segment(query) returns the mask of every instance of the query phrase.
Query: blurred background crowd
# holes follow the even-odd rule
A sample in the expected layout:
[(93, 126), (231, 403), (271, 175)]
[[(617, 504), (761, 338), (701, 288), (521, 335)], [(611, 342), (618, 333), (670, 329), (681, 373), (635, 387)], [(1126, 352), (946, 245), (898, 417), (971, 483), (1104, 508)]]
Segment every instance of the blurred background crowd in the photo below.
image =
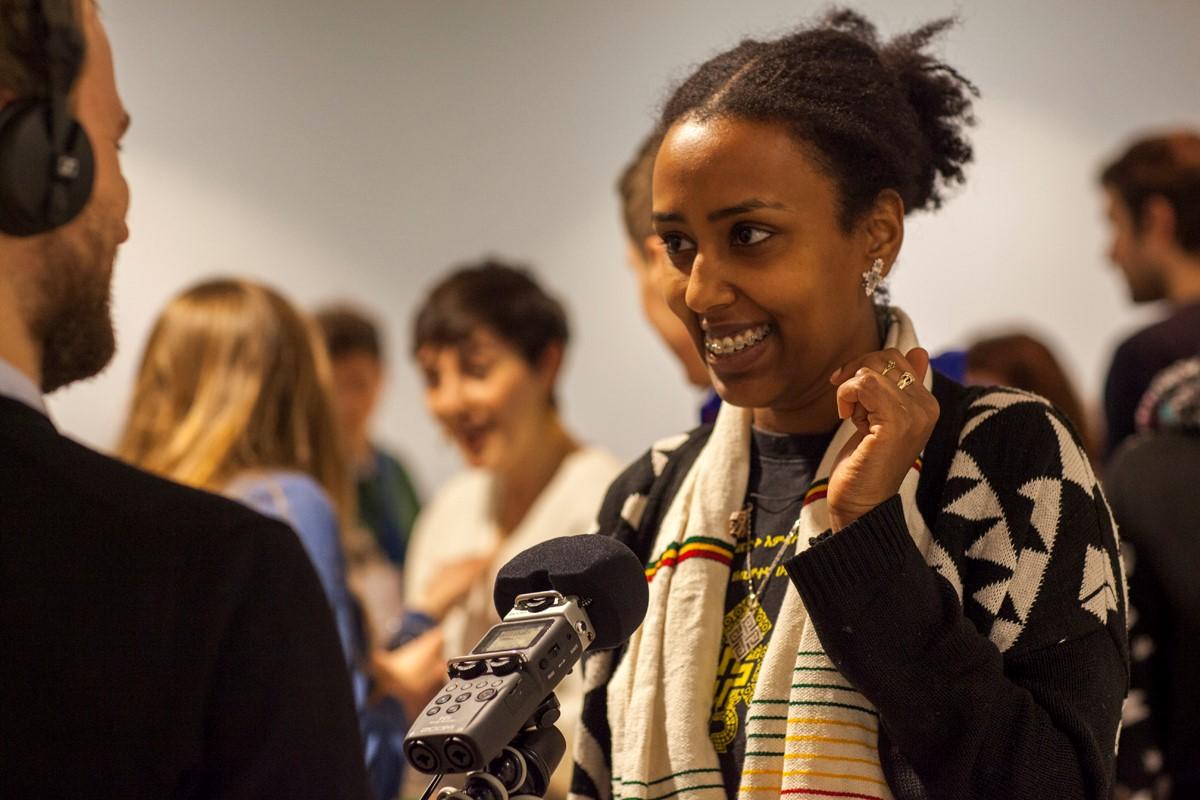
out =
[[(712, 420), (720, 404), (693, 340), (662, 299), (662, 275), (673, 268), (650, 222), (655, 107), (684, 70), (740, 37), (788, 29), (805, 9), (767, 0), (734, 4), (652, 3), (621, 10), (602, 4), (410, 4), (244, 3), (222, 0), (200, 4), (114, 3), (104, 11), (126, 103), (136, 119), (123, 156), (134, 199), (113, 288), (122, 348), (107, 373), (51, 397), (50, 414), (64, 432), (151, 472), (232, 497), (291, 524), (306, 548), (334, 612), (377, 790), (396, 793), (403, 729), (444, 680), (446, 658), (466, 651), (495, 620), (490, 588), (501, 563), (538, 540), (589, 530), (607, 486), (646, 443)], [(1133, 675), (1117, 772), (1127, 797), (1166, 796), (1168, 778), (1196, 780), (1200, 740), (1192, 721), (1200, 711), (1200, 606), (1193, 580), (1200, 554), (1200, 252), (1200, 19), (1194, 3), (864, 3), (862, 10), (886, 31), (956, 12), (945, 55), (981, 88), (971, 179), (936, 218), (912, 223), (889, 297), (919, 320), (936, 369), (967, 385), (1005, 385), (1046, 396), (1073, 424), (1103, 480), (1127, 546)], [(560, 694), (569, 717), (583, 689), (566, 683)]]

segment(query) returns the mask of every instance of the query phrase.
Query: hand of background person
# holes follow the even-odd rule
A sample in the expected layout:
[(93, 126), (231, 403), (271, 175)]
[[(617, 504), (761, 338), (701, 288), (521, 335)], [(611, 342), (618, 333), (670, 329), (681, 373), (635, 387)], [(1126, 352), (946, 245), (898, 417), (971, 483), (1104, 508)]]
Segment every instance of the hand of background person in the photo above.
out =
[[(897, 493), (905, 476), (925, 446), (939, 416), (938, 402), (922, 383), (929, 368), (929, 353), (917, 347), (904, 354), (895, 348), (868, 354), (845, 365), (831, 376), (831, 382), (838, 386), (837, 401), (839, 418), (852, 420), (857, 430), (840, 453), (830, 477), (827, 498), (833, 531), (840, 530)], [(899, 388), (901, 377), (907, 370), (914, 380), (903, 389)]]
[(376, 650), (371, 658), (371, 672), (380, 688), (388, 694), (398, 699), (403, 706), (408, 719), (415, 719), (432, 696), (447, 681), (447, 665), (443, 654), (444, 638), (441, 627), (435, 627), (396, 650)]
[(438, 621), (442, 620), (448, 610), (463, 600), (474, 586), (483, 579), (492, 560), (490, 556), (463, 558), (440, 569), (428, 583), (423, 597), (413, 606), (415, 610), (419, 611)]

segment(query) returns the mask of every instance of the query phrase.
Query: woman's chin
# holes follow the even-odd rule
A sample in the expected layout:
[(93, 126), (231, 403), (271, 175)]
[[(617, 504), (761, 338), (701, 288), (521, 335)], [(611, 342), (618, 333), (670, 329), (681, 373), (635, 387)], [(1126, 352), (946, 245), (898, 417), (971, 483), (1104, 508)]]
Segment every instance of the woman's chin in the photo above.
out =
[(456, 439), (455, 443), (460, 455), (467, 466), (473, 469), (494, 469), (496, 460), (491, 452), (493, 448), (489, 447), (486, 441), (481, 442), (468, 439)]
[(761, 408), (769, 405), (776, 395), (760, 384), (761, 382), (741, 376), (737, 378), (723, 380), (718, 377), (714, 376), (713, 387), (723, 403), (740, 408)]

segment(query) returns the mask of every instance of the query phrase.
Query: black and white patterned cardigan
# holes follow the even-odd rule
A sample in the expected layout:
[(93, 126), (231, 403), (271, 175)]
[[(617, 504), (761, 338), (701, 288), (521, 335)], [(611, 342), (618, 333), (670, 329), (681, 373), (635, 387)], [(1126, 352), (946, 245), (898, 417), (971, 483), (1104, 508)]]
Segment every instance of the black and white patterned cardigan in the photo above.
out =
[[(916, 502), (934, 537), (925, 557), (912, 542), (897, 496), (835, 535), (825, 537), (786, 565), (828, 653), (846, 678), (880, 711), (879, 750), (889, 785), (896, 799), (1059, 800), (1109, 797), (1121, 706), (1129, 682), (1124, 585), (1112, 516), (1080, 443), (1064, 416), (1039, 397), (1009, 389), (967, 389), (937, 374), (933, 390), (942, 412), (925, 450)], [(599, 514), (599, 533), (621, 539), (648, 563), (658, 524), (712, 431), (708, 425), (653, 447), (612, 484)], [(592, 653), (584, 662), (586, 693), (571, 794), (573, 798), (611, 799), (611, 736), (607, 715), (607, 682), (622, 652)], [(658, 800), (653, 786), (623, 797)]]

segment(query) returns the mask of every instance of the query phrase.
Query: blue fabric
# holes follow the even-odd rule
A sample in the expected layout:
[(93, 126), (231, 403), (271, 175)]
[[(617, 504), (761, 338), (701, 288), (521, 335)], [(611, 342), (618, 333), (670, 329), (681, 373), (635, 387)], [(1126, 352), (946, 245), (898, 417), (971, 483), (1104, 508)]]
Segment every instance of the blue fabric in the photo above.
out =
[(359, 607), (347, 587), (344, 555), (341, 544), (339, 520), (324, 490), (307, 474), (276, 470), (237, 480), (229, 488), (229, 495), (259, 512), (289, 524), (300, 540), (313, 565), (330, 604), (345, 657), (364, 744), (367, 769), (376, 797), (393, 799), (399, 791), (404, 765), (402, 745), (408, 725), (398, 705), (368, 704), (370, 680), (362, 668), (365, 649)]
[(706, 424), (714, 422), (720, 409), (721, 403), (721, 398), (714, 389), (710, 388), (707, 393), (700, 410), (700, 420), (701, 424)]
[(422, 612), (410, 610), (405, 610), (399, 628), (387, 644), (385, 649), (394, 650), (407, 644), (438, 625), (435, 619)]
[(930, 361), (931, 367), (959, 383), (965, 383), (965, 377), (967, 365), (966, 360), (966, 350), (949, 350), (932, 357)]
[[(289, 524), (297, 534), (317, 573), (330, 604), (348, 664), (353, 664), (361, 652), (361, 642), (356, 630), (357, 615), (346, 585), (344, 558), (340, 541), (338, 520), (331, 504), (321, 487), (308, 475), (289, 472), (271, 472), (249, 479), (237, 480), (230, 489), (236, 499), (260, 512)], [(355, 685), (355, 697), (357, 703), (360, 695), (359, 687)]]

